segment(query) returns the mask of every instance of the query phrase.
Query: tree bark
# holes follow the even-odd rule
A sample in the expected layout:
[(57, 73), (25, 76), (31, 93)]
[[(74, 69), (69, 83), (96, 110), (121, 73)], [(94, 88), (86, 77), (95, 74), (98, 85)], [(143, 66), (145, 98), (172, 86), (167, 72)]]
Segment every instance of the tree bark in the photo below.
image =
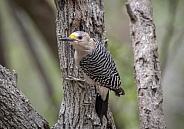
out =
[(103, 1), (90, 0), (84, 1), (86, 0), (55, 0), (57, 10), (56, 23), (56, 30), (58, 46), (58, 50), (60, 62), (60, 67), (62, 72), (63, 82), (63, 87), (64, 95), (59, 114), (59, 118), (57, 123), (53, 127), (53, 129), (58, 128), (67, 129), (74, 128), (78, 129), (79, 128), (84, 129), (101, 128), (105, 129), (109, 128), (114, 129), (115, 127), (113, 118), (110, 110), (108, 111), (107, 120), (104, 116), (102, 125), (101, 126), (100, 121), (95, 111), (95, 107), (96, 95), (95, 87), (82, 82), (82, 88), (79, 82), (71, 81), (65, 79), (70, 75), (79, 78), (83, 78), (80, 70), (75, 68), (73, 55), (74, 53), (72, 46), (66, 43), (59, 41), (59, 35), (62, 35), (62, 37), (66, 37), (73, 32), (77, 30), (85, 31), (85, 32), (89, 33), (91, 37), (95, 37), (99, 39), (103, 42), (105, 38), (104, 21), (104, 6)]
[(134, 76), (136, 83), (138, 95), (139, 116), (141, 129), (165, 129), (166, 125), (164, 119), (164, 115), (162, 107), (163, 105), (163, 99), (161, 81), (161, 73), (158, 56), (158, 51), (157, 53), (158, 47), (156, 41), (155, 26), (153, 22), (152, 9), (151, 0), (127, 0), (126, 7), (127, 7), (127, 11), (130, 17), (130, 32), (131, 40), (134, 52), (134, 67), (135, 71)]
[(26, 128), (31, 129), (49, 129), (49, 126), (46, 120), (43, 119), (42, 116), (39, 115), (31, 105), (29, 101), (18, 88), (17, 85), (17, 75), (14, 71), (14, 74), (11, 74), (8, 69), (5, 68), (0, 65), (0, 129), (22, 129)]

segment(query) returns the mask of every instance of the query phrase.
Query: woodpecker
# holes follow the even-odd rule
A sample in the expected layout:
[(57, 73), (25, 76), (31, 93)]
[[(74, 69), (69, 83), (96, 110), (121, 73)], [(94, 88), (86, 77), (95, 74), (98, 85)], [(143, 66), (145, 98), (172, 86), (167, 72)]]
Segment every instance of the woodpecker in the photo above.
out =
[(77, 31), (72, 33), (69, 37), (63, 38), (59, 38), (59, 40), (63, 41), (67, 41), (73, 46), (75, 50), (74, 57), (76, 66), (81, 69), (84, 75), (84, 77), (88, 84), (95, 85), (100, 85), (100, 88), (99, 86), (97, 92), (98, 94), (96, 100), (96, 106), (95, 104), (96, 111), (102, 122), (102, 119), (104, 114), (107, 118), (108, 103), (109, 91), (110, 90), (114, 91), (115, 95), (119, 96), (125, 94), (124, 90), (120, 87), (121, 83), (120, 77), (113, 59), (112, 58), (109, 51), (106, 49), (100, 41), (94, 38), (91, 38), (88, 33), (81, 31)]

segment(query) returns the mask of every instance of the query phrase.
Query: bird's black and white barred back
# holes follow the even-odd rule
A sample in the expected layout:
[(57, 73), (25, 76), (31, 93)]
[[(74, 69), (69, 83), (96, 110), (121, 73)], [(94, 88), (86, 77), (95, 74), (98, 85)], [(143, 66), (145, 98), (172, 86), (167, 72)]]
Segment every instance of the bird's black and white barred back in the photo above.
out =
[(93, 52), (89, 54), (80, 61), (80, 66), (84, 73), (96, 82), (100, 83), (100, 85), (108, 88), (114, 91), (117, 96), (123, 95), (125, 94), (123, 89), (120, 87), (121, 83), (120, 77), (118, 72), (117, 71), (116, 66), (109, 52), (99, 41), (99, 40), (93, 38), (92, 40), (93, 40), (96, 46), (96, 48)]

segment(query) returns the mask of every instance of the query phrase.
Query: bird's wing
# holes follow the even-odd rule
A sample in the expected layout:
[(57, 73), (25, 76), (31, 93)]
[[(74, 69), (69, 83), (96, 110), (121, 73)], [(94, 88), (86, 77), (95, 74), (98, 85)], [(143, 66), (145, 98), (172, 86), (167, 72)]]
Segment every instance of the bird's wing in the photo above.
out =
[(96, 44), (97, 46), (95, 50), (90, 54), (89, 54), (84, 58), (80, 61), (80, 66), (85, 74), (90, 77), (90, 78), (96, 82), (98, 82), (103, 86), (107, 87), (113, 90), (114, 89), (118, 89), (120, 86), (121, 82), (120, 77), (117, 71), (116, 66), (110, 54), (106, 48), (100, 44)]

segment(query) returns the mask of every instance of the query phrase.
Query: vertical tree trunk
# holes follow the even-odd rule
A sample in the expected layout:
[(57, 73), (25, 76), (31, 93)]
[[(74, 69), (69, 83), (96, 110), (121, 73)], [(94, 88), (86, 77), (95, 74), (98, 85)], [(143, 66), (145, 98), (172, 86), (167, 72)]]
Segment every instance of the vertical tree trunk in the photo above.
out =
[[(78, 83), (80, 82), (70, 81), (66, 79), (69, 75), (79, 78), (82, 78), (82, 74), (79, 70), (75, 68), (73, 55), (74, 53), (72, 46), (67, 43), (61, 42), (59, 40), (58, 36), (58, 50), (60, 62), (60, 67), (62, 72), (63, 82), (64, 97), (61, 105), (61, 109), (60, 109), (58, 122), (55, 124), (53, 128), (58, 128), (67, 129), (74, 128), (78, 129), (79, 128), (83, 129), (102, 128), (106, 129), (109, 128), (115, 128), (114, 122), (111, 111), (108, 111), (108, 119), (103, 119), (103, 125), (100, 125), (100, 121), (95, 111), (95, 106), (96, 96), (95, 87), (84, 83), (83, 82), (82, 87)], [(57, 35), (61, 35), (64, 37), (68, 36), (73, 32), (77, 30), (85, 31), (85, 32), (89, 33), (91, 37), (96, 37), (102, 40), (104, 37), (104, 6), (103, 1), (89, 0), (55, 0), (57, 10), (56, 25), (56, 31)]]
[(164, 129), (166, 128), (162, 106), (163, 106), (163, 99), (161, 83), (161, 72), (159, 63), (157, 50), (158, 48), (156, 41), (155, 26), (153, 22), (152, 13), (152, 9), (151, 0), (127, 0), (126, 7), (127, 7), (127, 11), (130, 17), (131, 22), (130, 23), (130, 34), (133, 48), (134, 52), (134, 68), (135, 70), (134, 77), (136, 81), (137, 89), (138, 93), (139, 113), (140, 123), (141, 129)]

